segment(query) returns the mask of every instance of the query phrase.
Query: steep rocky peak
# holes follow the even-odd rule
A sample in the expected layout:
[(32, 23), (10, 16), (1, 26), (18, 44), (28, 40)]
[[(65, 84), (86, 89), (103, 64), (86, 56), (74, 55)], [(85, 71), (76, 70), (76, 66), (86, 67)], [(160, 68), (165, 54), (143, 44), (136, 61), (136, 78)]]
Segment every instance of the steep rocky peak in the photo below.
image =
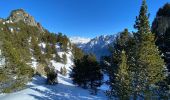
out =
[(157, 13), (157, 17), (163, 16), (166, 17), (170, 17), (170, 3), (166, 3), (163, 7), (159, 9)]
[(17, 9), (12, 11), (11, 10), (10, 16), (6, 19), (10, 22), (11, 22), (15, 23), (21, 21), (22, 21), (28, 25), (38, 27), (38, 29), (42, 32), (44, 32), (44, 29), (41, 25), (41, 24), (35, 21), (34, 17), (29, 14), (23, 9)]
[(161, 8), (158, 10), (157, 15), (152, 24), (152, 28), (153, 32), (159, 35), (163, 35), (166, 31), (169, 27), (170, 29), (170, 4), (168, 3), (166, 4)]
[(22, 9), (15, 9), (17, 10), (13, 10), (8, 18), (9, 20), (15, 23), (16, 22), (22, 21), (31, 26), (37, 26), (37, 23), (31, 15), (30, 15)]

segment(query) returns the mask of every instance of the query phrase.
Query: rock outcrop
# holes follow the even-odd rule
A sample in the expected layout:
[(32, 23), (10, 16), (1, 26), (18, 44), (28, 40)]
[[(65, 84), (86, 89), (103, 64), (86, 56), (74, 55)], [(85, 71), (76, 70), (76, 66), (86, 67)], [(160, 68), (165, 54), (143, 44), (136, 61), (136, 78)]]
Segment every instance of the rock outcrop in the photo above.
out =
[(22, 21), (28, 25), (38, 27), (42, 33), (44, 31), (43, 27), (37, 22), (35, 21), (34, 17), (33, 17), (26, 12), (22, 9), (15, 9), (17, 10), (13, 10), (10, 15), (7, 19), (8, 22), (15, 23), (21, 21)]
[(153, 22), (152, 27), (152, 32), (156, 34), (156, 45), (158, 46), (162, 53), (162, 55), (166, 63), (167, 67), (170, 73), (170, 3), (169, 5), (168, 3), (163, 6), (165, 7), (160, 8), (158, 12), (157, 13), (156, 17)]

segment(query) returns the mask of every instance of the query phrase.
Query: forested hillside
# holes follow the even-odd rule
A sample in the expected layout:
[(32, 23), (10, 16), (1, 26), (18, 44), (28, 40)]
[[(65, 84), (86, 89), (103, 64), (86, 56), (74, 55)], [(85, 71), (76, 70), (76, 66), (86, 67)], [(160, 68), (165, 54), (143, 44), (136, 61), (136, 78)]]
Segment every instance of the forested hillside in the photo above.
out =
[(48, 68), (50, 61), (53, 60), (57, 62), (65, 63), (66, 64), (67, 63), (66, 58), (66, 54), (59, 56), (58, 52), (65, 52), (67, 53), (70, 49), (71, 51), (71, 44), (69, 40), (66, 36), (61, 33), (55, 34), (56, 33), (51, 33), (47, 30), (41, 27), (42, 26), (38, 23), (28, 14), (22, 9), (18, 9), (11, 12), (11, 15), (6, 19), (1, 19), (0, 26), (0, 36), (1, 48), (0, 46), (1, 52), (1, 61), (0, 84), (1, 82), (0, 92), (13, 92), (22, 89), (27, 82), (30, 81), (34, 74), (38, 73), (42, 75), (46, 75), (44, 71), (45, 71), (44, 68)]

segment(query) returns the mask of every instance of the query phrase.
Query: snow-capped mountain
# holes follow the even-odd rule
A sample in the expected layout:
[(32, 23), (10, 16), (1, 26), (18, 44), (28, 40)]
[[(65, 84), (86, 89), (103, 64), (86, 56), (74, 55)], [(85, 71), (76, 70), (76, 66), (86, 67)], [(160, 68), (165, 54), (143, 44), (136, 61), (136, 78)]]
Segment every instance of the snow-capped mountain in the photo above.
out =
[(84, 47), (84, 45), (88, 43), (91, 39), (90, 38), (76, 37), (71, 37), (70, 39), (71, 43), (75, 44), (80, 48)]
[(80, 41), (77, 39), (77, 42), (73, 42), (72, 40), (72, 43), (74, 43), (86, 53), (90, 53), (95, 54), (98, 60), (100, 60), (101, 55), (102, 56), (105, 56), (110, 54), (109, 47), (109, 45), (111, 45), (115, 39), (115, 35), (103, 35), (96, 37), (92, 39), (88, 42), (87, 43)]
[(72, 43), (79, 44), (83, 44), (87, 43), (92, 39), (88, 38), (78, 37), (71, 37), (70, 39)]

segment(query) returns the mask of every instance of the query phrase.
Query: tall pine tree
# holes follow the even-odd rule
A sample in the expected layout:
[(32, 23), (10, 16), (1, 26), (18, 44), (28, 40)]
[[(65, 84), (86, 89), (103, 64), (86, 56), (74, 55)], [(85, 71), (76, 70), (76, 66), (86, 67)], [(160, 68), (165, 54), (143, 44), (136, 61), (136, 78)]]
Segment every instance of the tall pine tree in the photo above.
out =
[(134, 54), (135, 54), (133, 58), (135, 58), (133, 69), (133, 81), (134, 99), (137, 99), (137, 94), (139, 97), (139, 94), (144, 93), (144, 97), (148, 99), (150, 99), (151, 95), (151, 92), (150, 87), (156, 83), (157, 83), (163, 80), (165, 77), (164, 70), (165, 72), (165, 65), (163, 60), (159, 54), (159, 51), (156, 45), (155, 46), (154, 34), (151, 32), (149, 23), (147, 9), (146, 0), (143, 0), (139, 15), (136, 19), (136, 22), (134, 26), (137, 30), (136, 34), (135, 32), (134, 35), (136, 44), (135, 46), (135, 50)]
[[(125, 59), (123, 57), (123, 60), (127, 60), (125, 61), (128, 66), (128, 71), (129, 69), (130, 64), (131, 66), (131, 61), (133, 53), (133, 48), (132, 48), (134, 45), (134, 40), (130, 33), (129, 33), (127, 29), (124, 30), (124, 31), (120, 33), (121, 34), (117, 36), (116, 41), (114, 41), (112, 55), (110, 63), (111, 63), (111, 67), (110, 65), (107, 70), (108, 70), (107, 72), (109, 73), (109, 77), (110, 81), (109, 79), (110, 90), (108, 92), (108, 96), (111, 97), (115, 96), (115, 95), (119, 97), (118, 98), (124, 98), (129, 96), (126, 96), (129, 94), (127, 92), (128, 90), (129, 92), (129, 87), (124, 86), (120, 87), (122, 83), (118, 82), (118, 78), (120, 77), (116, 76), (119, 72), (120, 75), (119, 71), (123, 69), (120, 68), (120, 64), (124, 63), (124, 61), (122, 62), (122, 56), (126, 56)], [(122, 91), (120, 90), (123, 89), (126, 87), (127, 89), (127, 91)], [(121, 93), (122, 94), (126, 93), (127, 93), (125, 96), (121, 96)], [(123, 55), (122, 52), (122, 51), (127, 53), (125, 54), (127, 55)], [(130, 76), (126, 76), (127, 79), (130, 79)], [(130, 74), (129, 72), (128, 74)], [(129, 82), (128, 84), (130, 84)], [(122, 97), (120, 97), (118, 96), (120, 96)]]
[(128, 67), (126, 52), (124, 50), (121, 52), (120, 59), (120, 63), (118, 65), (118, 69), (116, 73), (115, 74), (115, 82), (111, 84), (111, 91), (112, 89), (111, 93), (110, 91), (111, 95), (115, 95), (117, 97), (121, 100), (126, 100), (130, 99), (130, 80), (129, 65)]

